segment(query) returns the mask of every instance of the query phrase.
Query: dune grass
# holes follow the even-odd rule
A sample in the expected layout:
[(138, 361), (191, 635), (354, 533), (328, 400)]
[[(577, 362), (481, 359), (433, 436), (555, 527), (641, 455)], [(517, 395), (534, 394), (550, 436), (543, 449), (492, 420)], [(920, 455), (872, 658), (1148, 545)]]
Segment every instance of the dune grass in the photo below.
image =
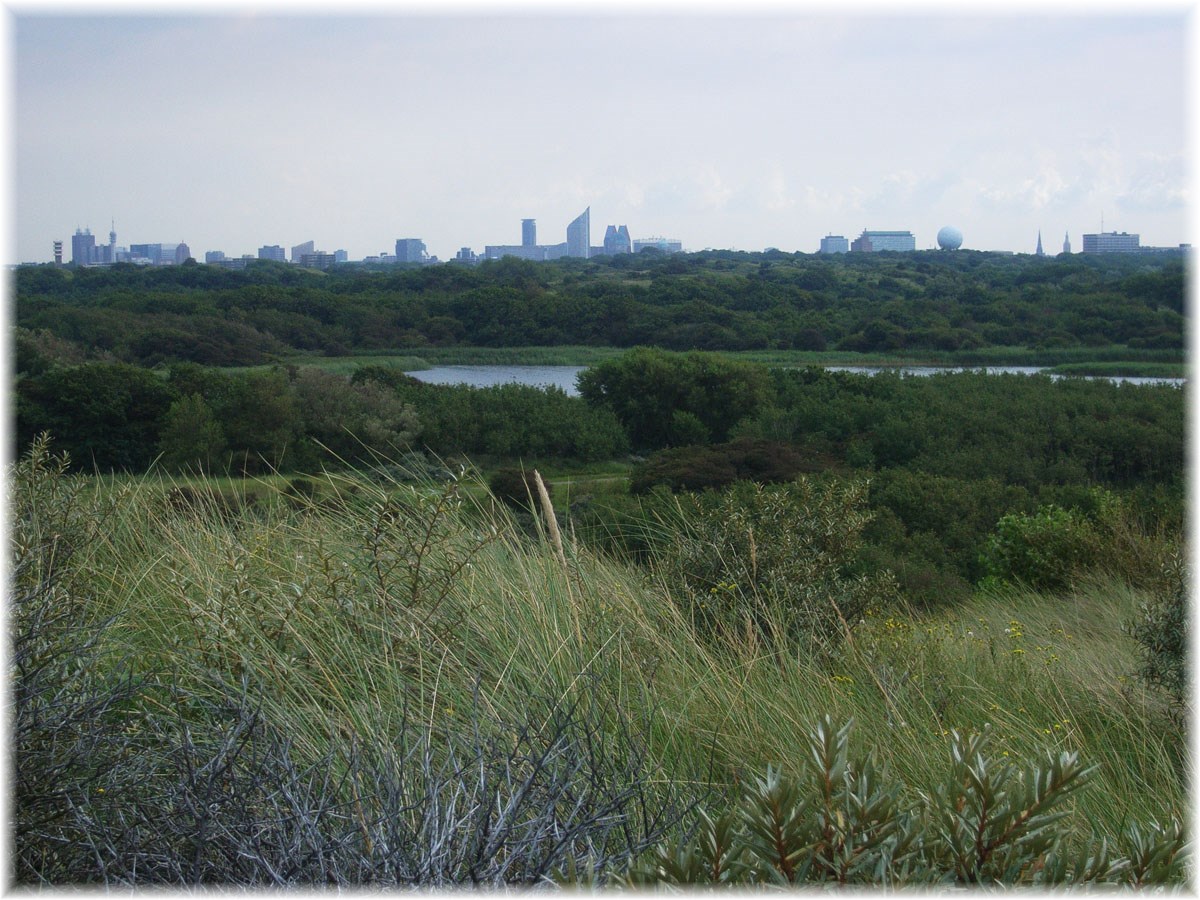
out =
[(379, 482), (353, 475), (325, 475), (313, 499), (277, 490), (249, 505), (232, 504), (216, 485), (157, 478), (96, 484), (113, 509), (85, 558), (97, 615), (115, 617), (123, 651), (133, 650), (140, 667), (173, 671), (202, 691), (205, 672), (260, 685), (266, 712), (313, 759), (348, 741), (386, 741), (405, 717), (415, 717), (437, 734), (471, 729), (481, 709), (492, 722), (517, 721), (540, 701), (570, 700), (586, 688), (598, 692), (613, 723), (625, 716), (640, 722), (658, 790), (667, 793), (726, 792), (771, 764), (798, 768), (799, 736), (826, 714), (855, 720), (854, 742), (874, 749), (891, 773), (918, 791), (945, 770), (952, 732), (992, 728), (1001, 749), (1021, 759), (1069, 748), (1101, 766), (1096, 784), (1081, 797), (1068, 827), (1112, 834), (1129, 821), (1181, 816), (1186, 803), (1179, 734), (1168, 725), (1160, 701), (1135, 679), (1136, 647), (1122, 629), (1143, 597), (1108, 580), (1081, 585), (1067, 598), (1024, 592), (981, 594), (965, 607), (922, 618), (897, 609), (875, 609), (863, 619), (831, 663), (817, 663), (783, 640), (773, 643), (754, 633), (719, 641), (695, 633), (666, 586), (647, 572), (594, 556), (567, 538), (562, 558), (536, 529), (533, 537), (478, 485)]

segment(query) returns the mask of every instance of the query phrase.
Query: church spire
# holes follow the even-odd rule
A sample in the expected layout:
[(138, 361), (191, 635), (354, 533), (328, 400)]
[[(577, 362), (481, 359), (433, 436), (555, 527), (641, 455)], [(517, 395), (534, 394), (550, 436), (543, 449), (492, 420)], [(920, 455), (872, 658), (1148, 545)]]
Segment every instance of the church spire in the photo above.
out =
[(1041, 234), (1039, 228), (1038, 234), (1037, 245), (1035, 253), (1038, 256), (1046, 256), (1043, 247)]

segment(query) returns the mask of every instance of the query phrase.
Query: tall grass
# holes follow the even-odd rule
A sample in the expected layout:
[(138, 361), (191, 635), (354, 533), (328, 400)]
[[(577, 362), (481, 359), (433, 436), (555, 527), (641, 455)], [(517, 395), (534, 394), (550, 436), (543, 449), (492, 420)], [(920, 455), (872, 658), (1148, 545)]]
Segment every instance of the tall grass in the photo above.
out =
[(113, 619), (115, 634), (143, 671), (171, 671), (180, 690), (208, 691), (213, 677), (260, 686), (262, 711), (305, 760), (318, 761), (340, 746), (385, 744), (414, 720), (446, 741), (489, 724), (552, 720), (555, 709), (589, 699), (601, 724), (595, 739), (625, 754), (628, 723), (635, 722), (646, 754), (645, 784), (660, 799), (727, 791), (772, 763), (795, 770), (806, 729), (826, 715), (855, 720), (854, 741), (874, 747), (885, 767), (917, 790), (946, 769), (952, 732), (993, 726), (1001, 749), (1022, 758), (1068, 748), (1101, 765), (1096, 785), (1079, 797), (1069, 828), (1113, 834), (1129, 820), (1181, 816), (1186, 796), (1179, 746), (1157, 699), (1135, 680), (1136, 648), (1122, 630), (1141, 596), (1113, 582), (1088, 583), (1066, 598), (1015, 592), (981, 595), (966, 607), (923, 619), (896, 609), (871, 609), (831, 662), (811, 659), (785, 638), (756, 629), (716, 639), (696, 632), (665, 584), (648, 572), (592, 555), (566, 538), (562, 555), (518, 525), (513, 514), (480, 489), (453, 481), (410, 485), (351, 474), (321, 476), (312, 498), (275, 491), (252, 504), (202, 483), (147, 477), (110, 494), (105, 481), (93, 486), (113, 507), (80, 559), (96, 619)]

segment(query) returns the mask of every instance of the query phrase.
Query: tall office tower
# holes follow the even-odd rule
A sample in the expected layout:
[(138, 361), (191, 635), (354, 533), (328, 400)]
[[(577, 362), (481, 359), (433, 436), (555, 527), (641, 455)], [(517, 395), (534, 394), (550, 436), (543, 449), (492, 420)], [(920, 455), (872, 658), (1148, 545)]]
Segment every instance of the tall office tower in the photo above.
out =
[(536, 246), (536, 220), (531, 218), (526, 219), (522, 219), (522, 247), (532, 248)]
[(298, 264), (304, 254), (311, 254), (315, 252), (314, 241), (307, 241), (307, 242), (291, 247), (291, 261)]
[(60, 239), (53, 242), (54, 262), (56, 266), (62, 266), (63, 247), (63, 243)]
[(344, 249), (337, 249), (333, 254), (335, 262), (339, 264), (348, 262), (348, 252)]
[(571, 257), (589, 259), (590, 253), (590, 206), (567, 226), (566, 256)]
[(821, 239), (819, 253), (824, 254), (845, 253), (849, 251), (850, 247), (848, 240), (843, 236), (830, 234)]
[(1069, 254), (1072, 252), (1070, 243), (1069, 238), (1069, 232), (1066, 232), (1064, 238), (1063, 248), (1062, 252)]
[(418, 263), (427, 261), (426, 245), (420, 239), (412, 238), (397, 239), (395, 243), (395, 263)]
[(226, 254), (222, 251), (205, 251), (205, 264), (212, 264), (226, 260)]
[(175, 264), (181, 264), (191, 257), (191, 253), (190, 249), (186, 243), (181, 242), (175, 247), (174, 258)]
[(627, 227), (623, 225), (619, 227), (610, 224), (606, 230), (603, 246), (605, 255), (627, 254), (632, 252), (632, 244)]
[(282, 262), (286, 262), (286, 252), (284, 248), (278, 245), (264, 245), (258, 249), (258, 259), (263, 260), (270, 260)]
[(1042, 242), (1041, 234), (1039, 228), (1038, 234), (1035, 255), (1040, 257), (1045, 255)]
[(95, 237), (90, 233), (90, 229), (79, 230), (78, 227), (72, 238), (72, 263), (78, 266), (84, 266), (93, 264), (96, 258), (95, 245)]

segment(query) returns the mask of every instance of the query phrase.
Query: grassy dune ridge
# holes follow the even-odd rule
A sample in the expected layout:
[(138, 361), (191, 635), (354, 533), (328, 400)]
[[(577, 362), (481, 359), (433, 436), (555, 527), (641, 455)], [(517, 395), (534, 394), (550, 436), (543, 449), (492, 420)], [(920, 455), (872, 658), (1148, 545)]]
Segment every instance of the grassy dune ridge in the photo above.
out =
[[(195, 674), (212, 671), (261, 684), (266, 711), (306, 753), (316, 757), (344, 740), (386, 741), (406, 715), (447, 733), (472, 726), (467, 711), (481, 706), (493, 721), (516, 720), (534, 697), (570, 699), (586, 685), (601, 692), (601, 706), (641, 721), (658, 791), (688, 794), (712, 785), (722, 792), (771, 763), (796, 768), (797, 737), (826, 713), (856, 720), (855, 742), (875, 750), (888, 770), (915, 788), (932, 783), (945, 768), (951, 731), (992, 727), (1002, 750), (1018, 758), (1071, 748), (1101, 766), (1097, 782), (1081, 797), (1068, 827), (1114, 834), (1128, 819), (1161, 819), (1182, 813), (1186, 794), (1159, 701), (1137, 682), (1135, 646), (1122, 630), (1142, 597), (1111, 581), (1080, 585), (1067, 598), (1015, 592), (981, 595), (968, 607), (921, 620), (896, 610), (871, 610), (828, 668), (752, 635), (718, 644), (699, 640), (666, 587), (645, 573), (593, 556), (567, 538), (562, 561), (539, 532), (532, 537), (484, 492), (455, 485), (376, 483), (351, 474), (325, 477), (317, 502), (273, 488), (255, 505), (241, 508), (221, 492), (149, 477), (124, 486), (102, 538), (89, 549), (86, 563), (97, 615), (116, 617), (115, 633), (146, 667)], [(117, 489), (103, 480), (93, 486), (98, 496)]]

